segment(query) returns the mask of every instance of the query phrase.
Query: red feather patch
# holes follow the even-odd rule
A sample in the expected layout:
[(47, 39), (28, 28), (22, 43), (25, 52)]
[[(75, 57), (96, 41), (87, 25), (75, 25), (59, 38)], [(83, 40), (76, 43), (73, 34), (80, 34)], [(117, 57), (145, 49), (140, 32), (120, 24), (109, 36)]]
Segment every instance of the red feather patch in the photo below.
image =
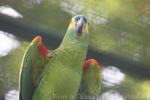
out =
[(85, 61), (84, 60), (83, 67), (85, 72), (89, 67), (90, 65), (94, 65), (95, 67), (99, 69), (100, 67), (100, 66), (96, 60), (94, 59), (89, 59)]
[(40, 43), (39, 48), (40, 55), (44, 57), (47, 56), (48, 52), (48, 50), (42, 43), (41, 45)]
[(90, 59), (85, 61), (84, 60), (83, 66), (84, 70), (87, 70), (90, 64)]

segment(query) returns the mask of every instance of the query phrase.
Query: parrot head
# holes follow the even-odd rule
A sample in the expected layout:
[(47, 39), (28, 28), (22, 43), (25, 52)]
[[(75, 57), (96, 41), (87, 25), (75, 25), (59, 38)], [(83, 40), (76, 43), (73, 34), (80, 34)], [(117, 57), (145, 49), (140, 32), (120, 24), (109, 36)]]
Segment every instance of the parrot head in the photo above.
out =
[(66, 33), (64, 37), (60, 47), (66, 45), (71, 45), (69, 46), (76, 45), (76, 47), (80, 47), (79, 46), (86, 51), (88, 46), (89, 40), (88, 26), (89, 24), (87, 17), (83, 15), (78, 15), (74, 16), (71, 20)]
[(43, 45), (42, 41), (42, 37), (41, 36), (37, 36), (33, 39), (32, 43), (33, 45), (37, 45), (39, 50), (39, 54), (44, 57), (47, 56), (48, 52), (48, 49)]
[(80, 37), (86, 34), (87, 32), (88, 34), (88, 25), (89, 25), (87, 17), (83, 15), (78, 15), (74, 16), (71, 20), (69, 25), (69, 29), (73, 30), (76, 34), (76, 35)]
[(94, 59), (89, 59), (85, 61), (84, 61), (83, 65), (84, 71), (85, 73), (87, 69), (88, 70), (90, 66), (97, 70), (101, 69), (100, 68), (100, 66), (98, 62)]

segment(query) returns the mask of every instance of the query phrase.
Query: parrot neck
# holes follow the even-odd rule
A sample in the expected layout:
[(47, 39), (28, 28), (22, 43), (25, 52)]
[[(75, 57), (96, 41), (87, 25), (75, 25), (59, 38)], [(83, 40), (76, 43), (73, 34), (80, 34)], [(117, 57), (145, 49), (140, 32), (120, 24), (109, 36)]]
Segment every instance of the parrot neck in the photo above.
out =
[(60, 59), (61, 61), (61, 65), (65, 65), (65, 67), (70, 67), (68, 68), (75, 71), (73, 72), (79, 72), (79, 74), (82, 74), (82, 68), (83, 68), (82, 66), (84, 61), (86, 57), (88, 46), (88, 36), (81, 39), (76, 39), (78, 38), (74, 36), (76, 35), (75, 33), (71, 33), (68, 31), (65, 36), (60, 46), (55, 50), (55, 54), (57, 55), (57, 60)]
[(65, 35), (63, 40), (60, 46), (62, 46), (66, 45), (64, 46), (69, 45), (76, 44), (76, 45), (87, 48), (88, 46), (89, 38), (89, 34), (88, 33), (84, 33), (84, 36), (79, 36), (75, 35), (78, 34), (73, 31), (74, 30), (69, 29), (71, 30), (67, 30), (67, 31), (66, 35)]

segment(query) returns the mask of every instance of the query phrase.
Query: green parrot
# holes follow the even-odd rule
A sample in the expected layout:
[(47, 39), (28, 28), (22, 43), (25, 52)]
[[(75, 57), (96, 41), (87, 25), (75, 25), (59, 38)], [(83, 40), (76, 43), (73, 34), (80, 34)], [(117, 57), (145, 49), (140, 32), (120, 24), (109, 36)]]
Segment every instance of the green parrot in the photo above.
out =
[(53, 53), (52, 57), (50, 61), (47, 65), (42, 72), (38, 86), (35, 90), (33, 94), (33, 100), (52, 100), (61, 99), (68, 100), (72, 100), (76, 99), (77, 93), (80, 86), (80, 82), (81, 82), (83, 68), (82, 67), (82, 63), (84, 60), (86, 56), (88, 45), (89, 38), (88, 27), (88, 21), (86, 17), (82, 15), (79, 15), (72, 18), (65, 36), (61, 44), (57, 49), (53, 51)]
[(100, 96), (101, 85), (102, 79), (100, 64), (94, 59), (89, 59), (85, 61), (84, 62), (83, 66), (84, 70), (82, 78), (82, 80), (80, 88), (78, 95), (79, 100), (91, 99), (94, 100), (91, 98), (98, 98), (96, 97)]
[[(88, 20), (86, 16), (81, 15), (77, 15), (72, 18), (67, 31), (62, 42), (58, 48), (54, 50), (48, 50), (42, 43), (40, 39), (40, 43), (34, 43), (35, 39), (34, 38), (33, 42), (27, 51), (23, 60), (20, 77), (20, 100), (57, 100), (55, 99), (62, 100), (60, 99), (67, 100), (75, 100), (77, 95), (77, 93), (80, 87), (80, 83), (82, 78), (82, 74), (83, 70), (82, 65), (87, 53), (89, 39), (88, 26)], [(38, 48), (40, 44), (42, 44), (42, 48)]]
[(23, 58), (21, 67), (20, 71), (19, 84), (19, 100), (30, 100), (32, 99), (32, 95), (35, 87), (36, 87), (38, 79), (39, 76), (42, 70), (46, 64), (47, 62), (48, 64), (49, 59), (48, 52), (49, 52), (47, 48), (43, 45), (41, 36), (36, 36), (32, 41), (29, 46), (25, 53)]

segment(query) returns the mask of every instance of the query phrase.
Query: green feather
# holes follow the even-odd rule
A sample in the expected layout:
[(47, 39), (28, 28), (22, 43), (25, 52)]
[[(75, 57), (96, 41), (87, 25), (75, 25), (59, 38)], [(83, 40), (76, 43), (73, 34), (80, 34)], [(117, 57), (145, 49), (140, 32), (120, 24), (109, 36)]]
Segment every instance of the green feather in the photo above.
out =
[(88, 68), (88, 69), (85, 70), (83, 74), (82, 81), (78, 95), (79, 100), (80, 99), (83, 98), (83, 99), (87, 98), (85, 99), (94, 98), (98, 98), (96, 97), (100, 96), (101, 84), (102, 80), (101, 69), (96, 68), (95, 65), (90, 64)]
[(46, 58), (45, 58), (41, 56), (40, 57), (39, 51), (38, 44), (31, 43), (26, 52), (24, 55), (22, 62), (20, 73), (19, 82), (20, 82), (19, 85), (19, 89), (20, 91), (19, 96), (20, 100), (32, 100), (32, 97), (35, 86), (36, 87), (38, 79), (39, 76), (46, 63)]

